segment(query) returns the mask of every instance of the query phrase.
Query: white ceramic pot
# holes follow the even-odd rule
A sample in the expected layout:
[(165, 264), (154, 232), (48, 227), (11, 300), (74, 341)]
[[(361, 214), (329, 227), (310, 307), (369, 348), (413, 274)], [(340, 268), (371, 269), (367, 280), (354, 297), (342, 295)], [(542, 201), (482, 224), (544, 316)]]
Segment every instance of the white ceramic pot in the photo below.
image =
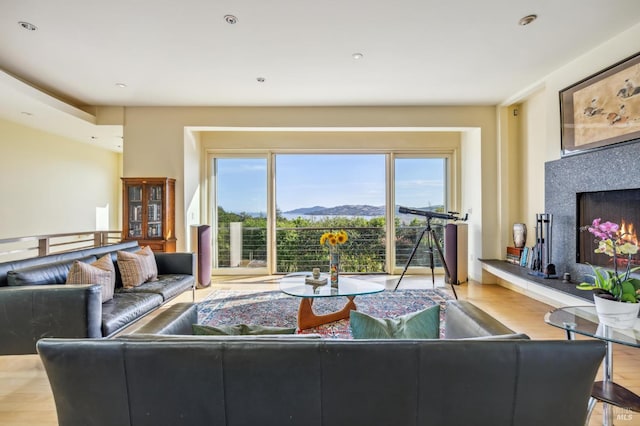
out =
[(640, 311), (640, 303), (629, 303), (610, 300), (599, 297), (594, 294), (594, 301), (596, 310), (600, 323), (606, 325), (622, 329), (628, 329), (633, 327)]

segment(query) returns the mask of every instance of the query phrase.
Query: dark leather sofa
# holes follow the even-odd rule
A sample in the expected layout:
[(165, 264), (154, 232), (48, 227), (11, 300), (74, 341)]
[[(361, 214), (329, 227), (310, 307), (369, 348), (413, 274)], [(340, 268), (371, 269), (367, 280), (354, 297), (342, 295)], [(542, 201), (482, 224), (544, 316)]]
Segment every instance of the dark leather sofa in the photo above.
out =
[(289, 425), (445, 426), (450, 425), (499, 426), (584, 425), (593, 380), (605, 352), (604, 343), (596, 341), (472, 340), (397, 340), (393, 341), (256, 338), (200, 336), (158, 337), (154, 339), (123, 338), (99, 340), (41, 339), (38, 348), (52, 387), (60, 426), (109, 425), (153, 426), (162, 425), (208, 426)]
[[(157, 281), (145, 283), (132, 289), (123, 289), (116, 261), (116, 252), (120, 250), (134, 252), (140, 249), (136, 241), (131, 241), (100, 247), (80, 250), (9, 262), (0, 264), (0, 355), (36, 353), (36, 341), (43, 337), (101, 338), (111, 336), (178, 295), (190, 289), (195, 292), (195, 256), (191, 253), (154, 253), (159, 275)], [(102, 303), (100, 285), (65, 285), (67, 273), (75, 260), (91, 262), (107, 253), (111, 255), (116, 271), (116, 289), (112, 300)]]
[(605, 352), (605, 344), (599, 341), (535, 341), (519, 335), (467, 301), (455, 301), (448, 304), (445, 316), (445, 335), (457, 337), (437, 340), (340, 340), (299, 338), (295, 336), (190, 336), (191, 325), (198, 319), (196, 305), (186, 303), (173, 305), (132, 334), (106, 340), (41, 339), (37, 346), (53, 391), (60, 426), (91, 425), (127, 425), (134, 426), (179, 425), (272, 426), (291, 425), (444, 426), (453, 425), (496, 426), (583, 425), (586, 417), (588, 401), (595, 376)]

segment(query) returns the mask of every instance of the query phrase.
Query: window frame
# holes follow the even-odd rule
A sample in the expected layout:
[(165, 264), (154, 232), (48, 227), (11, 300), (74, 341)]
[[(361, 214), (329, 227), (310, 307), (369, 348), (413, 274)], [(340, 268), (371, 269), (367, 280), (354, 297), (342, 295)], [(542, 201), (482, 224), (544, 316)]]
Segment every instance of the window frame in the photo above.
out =
[[(265, 268), (212, 268), (212, 273), (219, 275), (268, 275), (277, 274), (276, 269), (276, 216), (275, 183), (276, 170), (275, 157), (280, 154), (320, 155), (343, 154), (385, 154), (386, 218), (386, 233), (387, 237), (385, 263), (385, 267), (389, 274), (400, 274), (404, 268), (395, 266), (395, 206), (395, 158), (444, 158), (444, 174), (445, 180), (444, 199), (445, 209), (449, 211), (459, 211), (458, 174), (459, 176), (457, 149), (443, 149), (406, 150), (400, 149), (346, 149), (342, 150), (330, 149), (218, 149), (207, 150), (206, 173), (204, 186), (209, 188), (206, 193), (207, 221), (215, 229), (216, 212), (215, 184), (209, 180), (213, 178), (213, 159), (218, 158), (265, 158), (267, 162), (267, 260)], [(430, 267), (409, 267), (412, 274), (430, 274)], [(212, 229), (212, 244), (216, 244), (217, 230)], [(435, 270), (437, 274), (444, 274), (443, 268), (438, 266)], [(211, 248), (215, 254), (215, 247)]]

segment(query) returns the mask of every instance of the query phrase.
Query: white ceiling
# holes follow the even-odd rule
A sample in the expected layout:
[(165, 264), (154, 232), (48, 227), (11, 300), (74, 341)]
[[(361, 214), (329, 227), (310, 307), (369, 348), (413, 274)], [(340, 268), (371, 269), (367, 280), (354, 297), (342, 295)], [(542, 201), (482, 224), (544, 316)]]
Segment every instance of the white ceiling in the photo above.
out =
[[(427, 105), (497, 105), (533, 86), (550, 72), (640, 22), (640, 0), (397, 0), (389, 3), (375, 0), (181, 0), (0, 0), (0, 70), (0, 117), (119, 151), (121, 126), (95, 126), (95, 118), (72, 106), (344, 106)], [(518, 20), (529, 13), (540, 17), (530, 26), (518, 26)], [(68, 105), (34, 90), (15, 79), (12, 75), (65, 101)], [(38, 27), (37, 31), (26, 31), (17, 22), (26, 21)], [(223, 17), (229, 13), (238, 17), (235, 25), (228, 24)], [(357, 60), (351, 57), (357, 51), (365, 56)]]

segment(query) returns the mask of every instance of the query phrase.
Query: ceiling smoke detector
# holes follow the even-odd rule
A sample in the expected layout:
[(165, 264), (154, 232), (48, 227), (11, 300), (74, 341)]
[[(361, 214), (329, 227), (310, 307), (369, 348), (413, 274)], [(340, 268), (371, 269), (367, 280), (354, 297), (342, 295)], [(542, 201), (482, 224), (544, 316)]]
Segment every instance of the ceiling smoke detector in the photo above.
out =
[(237, 17), (233, 15), (227, 14), (229, 15), (225, 15), (224, 18), (227, 23), (232, 25), (237, 23), (238, 21)]
[(537, 15), (533, 14), (530, 14), (520, 19), (518, 23), (521, 26), (525, 26), (530, 24), (537, 19)]
[(263, 77), (258, 77), (256, 78), (257, 82), (262, 83), (264, 83), (266, 79)]
[(24, 21), (19, 21), (18, 23), (20, 26), (22, 28), (29, 31), (36, 31), (37, 29), (38, 28), (34, 25), (28, 22)]

